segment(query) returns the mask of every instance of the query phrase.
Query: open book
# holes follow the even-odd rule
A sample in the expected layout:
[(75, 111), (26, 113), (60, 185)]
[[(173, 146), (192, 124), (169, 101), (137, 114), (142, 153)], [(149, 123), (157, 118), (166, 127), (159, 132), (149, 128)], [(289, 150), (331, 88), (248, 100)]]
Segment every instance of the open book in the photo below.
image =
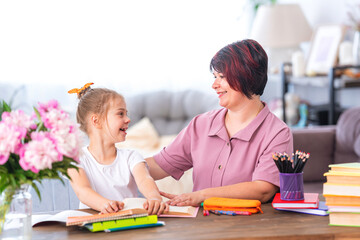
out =
[(87, 212), (75, 210), (67, 210), (54, 214), (33, 214), (32, 217), (32, 225), (33, 227), (42, 224), (40, 223), (51, 222), (57, 222), (66, 223), (68, 217), (83, 216), (90, 216), (94, 214), (92, 214)]
[[(158, 217), (196, 217), (198, 212), (199, 207), (185, 206), (169, 206), (169, 212), (163, 214)], [(124, 210), (137, 209), (137, 211), (144, 210), (142, 205), (146, 202), (146, 198), (127, 198), (123, 200), (124, 204), (124, 208), (122, 211)]]
[[(124, 204), (124, 208), (120, 211), (114, 213), (100, 214), (96, 214), (89, 216), (68, 217), (66, 224), (67, 226), (78, 225), (84, 225), (90, 223), (122, 219), (140, 217), (147, 216), (147, 210), (144, 209), (143, 206), (146, 201), (146, 198), (127, 198), (123, 200)], [(196, 217), (198, 211), (198, 207), (186, 206), (178, 207), (180, 206), (169, 206), (169, 212), (161, 215), (158, 217)]]

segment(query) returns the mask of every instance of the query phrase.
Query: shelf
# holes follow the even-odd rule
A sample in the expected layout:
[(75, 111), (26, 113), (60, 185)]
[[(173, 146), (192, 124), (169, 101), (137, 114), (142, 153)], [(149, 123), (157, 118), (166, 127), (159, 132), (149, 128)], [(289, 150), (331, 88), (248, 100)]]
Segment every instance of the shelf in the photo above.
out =
[(329, 89), (328, 120), (328, 124), (332, 125), (336, 123), (335, 118), (337, 114), (335, 112), (336, 104), (336, 100), (335, 91), (348, 88), (360, 88), (360, 78), (352, 78), (338, 73), (351, 68), (354, 69), (360, 69), (360, 66), (338, 66), (331, 68), (327, 76), (303, 77), (296, 77), (290, 76), (285, 70), (290, 68), (292, 63), (284, 63), (281, 68), (282, 93), (283, 113), (283, 119), (286, 123), (286, 113), (285, 94), (288, 92), (289, 84), (293, 84), (298, 85), (314, 87), (325, 87)]

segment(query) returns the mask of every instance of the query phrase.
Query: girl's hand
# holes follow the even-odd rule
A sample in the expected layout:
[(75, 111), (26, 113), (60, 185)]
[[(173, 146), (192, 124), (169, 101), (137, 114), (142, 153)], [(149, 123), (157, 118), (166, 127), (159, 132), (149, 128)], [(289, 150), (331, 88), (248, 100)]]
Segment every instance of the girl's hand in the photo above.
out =
[(169, 205), (161, 200), (157, 199), (147, 199), (143, 206), (147, 211), (148, 209), (148, 214), (151, 215), (159, 215), (165, 212), (168, 212), (169, 210)]
[(160, 190), (160, 194), (165, 197), (169, 199), (167, 202), (170, 206), (200, 206), (200, 205), (205, 199), (203, 195), (199, 192), (186, 193), (184, 194), (178, 195), (162, 192)]
[(100, 212), (103, 214), (104, 213), (111, 213), (119, 211), (124, 208), (124, 203), (120, 201), (113, 201), (109, 200), (109, 201), (105, 203), (103, 207), (102, 207)]

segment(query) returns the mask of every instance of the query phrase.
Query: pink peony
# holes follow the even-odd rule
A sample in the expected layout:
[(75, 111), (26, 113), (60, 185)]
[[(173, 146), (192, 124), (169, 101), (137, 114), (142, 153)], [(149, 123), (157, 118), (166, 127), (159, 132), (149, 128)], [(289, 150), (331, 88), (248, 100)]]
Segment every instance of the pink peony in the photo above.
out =
[(26, 129), (24, 128), (13, 125), (10, 125), (3, 122), (0, 122), (0, 165), (2, 165), (6, 163), (10, 155), (10, 153), (13, 153), (18, 154), (20, 149), (22, 145), (21, 141), (26, 135)]
[(50, 100), (49, 102), (45, 104), (41, 103), (38, 103), (39, 107), (38, 111), (41, 113), (42, 112), (47, 112), (51, 110), (52, 109), (59, 109), (59, 105), (57, 101), (55, 100)]
[(78, 161), (78, 157), (81, 147), (81, 141), (78, 140), (82, 137), (80, 137), (80, 133), (79, 131), (75, 131), (75, 129), (72, 125), (71, 127), (67, 129), (63, 129), (55, 131), (51, 131), (51, 133), (54, 139), (56, 139), (56, 145), (59, 152), (64, 155), (75, 160), (76, 161)]
[(9, 125), (15, 125), (22, 128), (29, 129), (33, 123), (32, 118), (24, 113), (22, 110), (14, 110), (16, 111), (8, 112), (3, 112), (2, 117), (2, 122), (3, 122)]
[(69, 115), (61, 110), (55, 109), (51, 109), (50, 111), (42, 113), (42, 115), (41, 116), (44, 123), (44, 126), (49, 129), (58, 129), (67, 128), (72, 124), (70, 120)]
[(33, 132), (31, 135), (32, 141), (26, 144), (26, 145), (22, 150), (20, 154), (20, 159), (19, 163), (24, 170), (30, 170), (37, 173), (41, 170), (48, 168), (48, 169), (52, 169), (52, 162), (62, 161), (63, 157), (57, 150), (54, 139), (51, 138), (49, 132)]

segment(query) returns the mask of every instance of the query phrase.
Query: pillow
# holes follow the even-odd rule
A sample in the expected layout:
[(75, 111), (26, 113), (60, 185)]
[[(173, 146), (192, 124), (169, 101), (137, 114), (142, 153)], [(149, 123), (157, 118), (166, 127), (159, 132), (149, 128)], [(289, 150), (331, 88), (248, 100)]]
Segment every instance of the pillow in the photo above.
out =
[(116, 147), (123, 148), (130, 148), (141, 149), (156, 148), (159, 144), (160, 140), (159, 135), (154, 127), (150, 121), (147, 117), (145, 117), (138, 122), (127, 130), (127, 133), (126, 140), (123, 142), (116, 143)]

